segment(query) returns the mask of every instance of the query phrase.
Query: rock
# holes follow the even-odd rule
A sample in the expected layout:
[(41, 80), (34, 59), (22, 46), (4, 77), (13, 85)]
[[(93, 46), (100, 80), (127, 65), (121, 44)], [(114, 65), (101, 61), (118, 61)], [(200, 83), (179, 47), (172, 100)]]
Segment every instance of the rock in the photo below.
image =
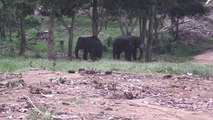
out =
[(68, 70), (68, 73), (75, 73), (75, 71), (73, 70)]
[(107, 75), (111, 75), (112, 73), (112, 71), (106, 71), (105, 74)]
[(124, 92), (124, 95), (126, 99), (134, 99), (135, 97), (132, 92)]
[(81, 73), (79, 72), (84, 72), (86, 70), (83, 68), (79, 68), (78, 72)]
[(19, 118), (20, 120), (24, 120), (26, 117), (23, 115), (22, 114)]
[(23, 113), (29, 112), (28, 111), (28, 109), (24, 108), (20, 108), (22, 109), (18, 109), (17, 111)]
[(168, 79), (174, 77), (171, 75), (167, 75), (163, 76), (163, 79)]

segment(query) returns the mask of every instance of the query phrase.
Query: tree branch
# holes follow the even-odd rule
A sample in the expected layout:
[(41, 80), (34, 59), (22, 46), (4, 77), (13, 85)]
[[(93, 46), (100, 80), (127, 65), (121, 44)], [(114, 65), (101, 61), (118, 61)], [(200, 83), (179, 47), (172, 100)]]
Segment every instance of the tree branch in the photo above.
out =
[(122, 35), (126, 35), (125, 34), (122, 23), (120, 19), (121, 18), (117, 18), (118, 23), (121, 31)]
[(90, 14), (91, 13), (86, 10), (82, 8), (81, 9), (82, 11), (87, 14), (90, 18), (91, 19), (92, 19), (92, 15)]
[(137, 25), (139, 19), (137, 17), (135, 21), (135, 22), (132, 26), (131, 31), (130, 29), (130, 34), (132, 34), (134, 30)]
[(100, 12), (100, 15), (102, 15), (98, 18), (101, 18), (101, 22), (100, 27), (98, 31), (98, 33), (100, 33), (101, 29), (102, 31), (104, 19), (107, 17), (104, 15), (104, 9), (102, 8)]
[(59, 18), (65, 28), (69, 31), (70, 30), (68, 26), (65, 22), (63, 18), (63, 16), (60, 16)]
[(129, 33), (128, 22), (127, 18), (127, 14), (124, 15), (125, 19), (124, 17), (125, 21), (124, 22), (124, 27), (126, 31), (127, 36)]

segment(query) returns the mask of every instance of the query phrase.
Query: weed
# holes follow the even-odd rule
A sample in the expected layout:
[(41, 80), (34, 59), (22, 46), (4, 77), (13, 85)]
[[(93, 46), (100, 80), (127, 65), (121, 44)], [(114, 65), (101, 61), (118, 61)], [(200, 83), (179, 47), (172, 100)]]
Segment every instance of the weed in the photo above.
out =
[(33, 108), (29, 111), (29, 114), (27, 118), (29, 120), (52, 120), (52, 119), (51, 115), (47, 112), (49, 110), (44, 106), (40, 105), (39, 107), (38, 105), (38, 109), (42, 112), (46, 114), (42, 115), (38, 112), (38, 111)]

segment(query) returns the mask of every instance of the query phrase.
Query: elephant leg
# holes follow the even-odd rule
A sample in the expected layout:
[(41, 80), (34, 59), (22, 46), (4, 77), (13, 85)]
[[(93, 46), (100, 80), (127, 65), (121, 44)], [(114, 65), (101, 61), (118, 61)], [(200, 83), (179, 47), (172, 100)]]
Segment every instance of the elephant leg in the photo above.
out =
[(94, 49), (90, 49), (92, 50), (89, 52), (91, 60), (95, 60), (95, 56), (96, 57), (94, 53), (95, 53)]
[(84, 50), (83, 55), (83, 60), (87, 60), (88, 52), (85, 48)]
[(125, 51), (125, 60), (130, 61), (131, 61), (131, 55), (132, 57), (131, 51)]
[(141, 60), (143, 57), (143, 49), (141, 48), (139, 48), (140, 54), (138, 60)]
[(120, 56), (121, 52), (119, 52), (121, 51), (117, 52), (117, 59), (120, 60)]
[(137, 58), (137, 49), (134, 49), (132, 53), (133, 56), (133, 60), (136, 60)]
[(124, 59), (127, 60), (127, 52), (125, 50), (125, 54)]
[(117, 55), (115, 51), (113, 49), (113, 59), (118, 59), (116, 57)]
[(78, 60), (79, 58), (78, 54), (79, 50), (76, 46), (75, 51), (75, 55)]
[(113, 59), (116, 59), (116, 55), (117, 54), (113, 53)]
[(127, 61), (131, 61), (131, 52), (127, 52), (126, 59)]

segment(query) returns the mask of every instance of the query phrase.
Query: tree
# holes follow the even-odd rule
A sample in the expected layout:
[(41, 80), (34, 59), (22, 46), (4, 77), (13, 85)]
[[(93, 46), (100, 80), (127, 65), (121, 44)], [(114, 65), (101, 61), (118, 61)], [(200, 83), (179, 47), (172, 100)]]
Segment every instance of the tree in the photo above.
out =
[(29, 1), (23, 0), (18, 0), (20, 1), (15, 0), (11, 0), (12, 4), (13, 9), (14, 8), (17, 20), (18, 28), (19, 42), (19, 55), (24, 55), (26, 46), (26, 40), (25, 35), (24, 20), (25, 16), (30, 15), (28, 14), (32, 14), (33, 10), (32, 6), (27, 2)]
[(37, 2), (36, 3), (43, 6), (46, 12), (48, 17), (49, 17), (48, 33), (48, 59), (55, 59), (54, 44), (54, 33), (53, 29), (55, 17), (56, 17), (58, 12), (59, 4), (62, 1), (60, 0), (36, 0), (33, 2)]
[[(146, 8), (151, 2), (148, 0), (133, 0), (135, 1), (129, 0), (106, 0), (103, 5), (106, 10), (106, 14), (112, 18), (117, 20), (118, 23), (122, 34), (125, 35), (132, 35), (133, 32), (135, 28), (138, 24), (138, 21), (141, 22), (141, 17), (145, 12), (147, 8)], [(141, 28), (140, 30), (142, 31)]]
[[(59, 11), (60, 17), (59, 17), (62, 22), (63, 26), (65, 27), (68, 32), (68, 56), (71, 60), (72, 59), (72, 55), (73, 51), (72, 47), (73, 45), (73, 37), (75, 17), (77, 13), (82, 6), (83, 5), (87, 3), (89, 1), (83, 0), (71, 0), (73, 1), (68, 0), (64, 0), (59, 3)], [(69, 23), (67, 24), (64, 19), (64, 17), (66, 17), (70, 19)]]
[(97, 37), (98, 35), (102, 29), (104, 20), (106, 19), (106, 15), (105, 12), (106, 12), (103, 6), (105, 0), (86, 0), (85, 4), (81, 7), (81, 11), (82, 9), (90, 18), (92, 22), (92, 35)]
[(15, 3), (11, 0), (1, 0), (0, 3), (0, 38), (2, 38), (6, 39), (7, 35), (6, 37), (7, 28), (9, 27), (9, 39), (12, 40), (11, 35), (12, 37), (11, 27), (12, 29), (12, 24), (15, 24), (16, 20), (15, 22), (16, 17), (15, 16), (15, 11), (16, 13), (14, 6), (13, 8), (13, 3)]
[(146, 56), (145, 60), (146, 62), (150, 62), (152, 57), (152, 50), (153, 36), (153, 32), (155, 20), (156, 5), (156, 1), (157, 0), (154, 0), (155, 4), (152, 5), (149, 10), (149, 26), (148, 37), (146, 49)]
[[(145, 48), (145, 42), (146, 34), (147, 30), (146, 29), (148, 19), (149, 21), (149, 33), (147, 43), (146, 49), (147, 47), (146, 53), (147, 53), (146, 57), (146, 61), (149, 62), (151, 60), (151, 56), (153, 37), (153, 27), (155, 22), (155, 18), (154, 20), (152, 19), (156, 17), (154, 17), (156, 12), (156, 1), (154, 0), (133, 0), (109, 0), (105, 2), (104, 7), (106, 8), (107, 12), (110, 16), (115, 16), (118, 21), (121, 31), (123, 35), (132, 35), (135, 28), (138, 24), (138, 20), (139, 20), (139, 24), (141, 41), (140, 43), (143, 48)], [(155, 5), (153, 9), (150, 9), (154, 6), (152, 5)], [(154, 12), (153, 10), (154, 8)]]

